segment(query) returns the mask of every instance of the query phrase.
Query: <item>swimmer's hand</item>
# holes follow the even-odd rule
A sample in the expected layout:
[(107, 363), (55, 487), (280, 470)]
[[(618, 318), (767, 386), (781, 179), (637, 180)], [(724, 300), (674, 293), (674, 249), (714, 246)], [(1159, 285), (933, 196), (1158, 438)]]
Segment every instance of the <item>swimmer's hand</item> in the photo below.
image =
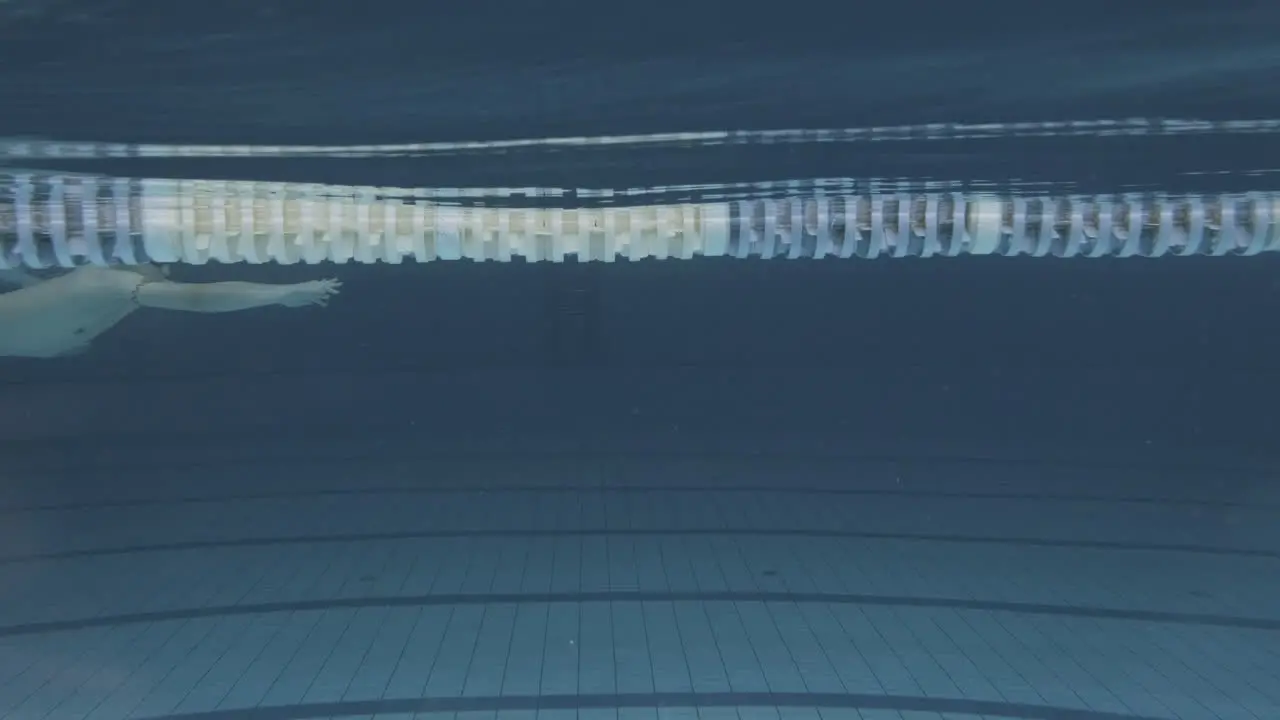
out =
[(281, 288), (282, 293), (278, 304), (288, 307), (301, 307), (313, 305), (326, 306), (331, 297), (339, 293), (342, 283), (336, 279), (327, 279), (323, 280), (312, 281), (285, 286)]

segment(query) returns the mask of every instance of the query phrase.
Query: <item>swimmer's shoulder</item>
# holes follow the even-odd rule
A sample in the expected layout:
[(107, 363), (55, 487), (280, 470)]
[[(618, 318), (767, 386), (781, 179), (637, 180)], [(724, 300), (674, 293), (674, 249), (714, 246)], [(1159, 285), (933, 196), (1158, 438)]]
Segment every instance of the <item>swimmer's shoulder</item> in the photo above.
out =
[(82, 266), (74, 269), (57, 279), (81, 289), (108, 292), (119, 292), (132, 293), (139, 284), (148, 280), (147, 276), (129, 267)]

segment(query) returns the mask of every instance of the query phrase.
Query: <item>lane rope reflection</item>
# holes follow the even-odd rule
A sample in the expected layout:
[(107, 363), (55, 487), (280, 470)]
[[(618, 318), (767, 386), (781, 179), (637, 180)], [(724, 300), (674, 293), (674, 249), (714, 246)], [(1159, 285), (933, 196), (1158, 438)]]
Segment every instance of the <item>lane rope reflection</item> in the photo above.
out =
[(768, 195), (768, 183), (758, 184), (759, 194), (708, 200), (706, 187), (696, 199), (655, 203), (638, 193), (547, 188), (415, 189), (297, 183), (128, 178), (12, 171), (0, 174), (0, 270), (163, 263), (394, 263), (444, 260), (558, 262), (722, 257), (775, 259), (944, 257), (984, 255), (1074, 258), (1253, 255), (1280, 249), (1280, 192), (1254, 192), (1190, 195), (1123, 193), (1104, 196), (1058, 194), (961, 192), (860, 181), (813, 183), (797, 191)]

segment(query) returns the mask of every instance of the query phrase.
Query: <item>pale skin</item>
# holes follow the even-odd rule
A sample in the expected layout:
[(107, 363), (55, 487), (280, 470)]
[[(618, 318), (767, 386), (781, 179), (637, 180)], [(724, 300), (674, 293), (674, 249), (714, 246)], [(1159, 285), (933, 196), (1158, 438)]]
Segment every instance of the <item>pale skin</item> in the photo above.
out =
[(294, 307), (323, 306), (341, 289), (341, 282), (330, 279), (291, 284), (267, 284), (240, 282), (184, 283), (170, 281), (162, 270), (153, 266), (129, 267), (94, 267), (80, 267), (46, 281), (16, 272), (6, 273), (6, 279), (20, 288), (0, 295), (0, 356), (42, 358), (62, 357), (84, 353), (95, 339), (141, 308), (152, 308), (200, 313), (223, 313), (273, 306)]

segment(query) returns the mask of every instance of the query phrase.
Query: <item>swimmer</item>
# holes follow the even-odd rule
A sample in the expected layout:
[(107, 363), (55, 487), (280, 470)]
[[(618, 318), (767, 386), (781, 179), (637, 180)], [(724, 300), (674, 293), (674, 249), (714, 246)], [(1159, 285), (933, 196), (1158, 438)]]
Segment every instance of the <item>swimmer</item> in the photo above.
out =
[(166, 270), (149, 264), (140, 266), (80, 267), (47, 280), (14, 270), (0, 271), (0, 279), (19, 288), (0, 295), (0, 356), (40, 358), (54, 358), (81, 354), (89, 349), (92, 341), (142, 307), (201, 313), (222, 313), (272, 306), (296, 307), (323, 306), (342, 288), (339, 280), (331, 279), (279, 285), (242, 282), (186, 283), (169, 281)]

